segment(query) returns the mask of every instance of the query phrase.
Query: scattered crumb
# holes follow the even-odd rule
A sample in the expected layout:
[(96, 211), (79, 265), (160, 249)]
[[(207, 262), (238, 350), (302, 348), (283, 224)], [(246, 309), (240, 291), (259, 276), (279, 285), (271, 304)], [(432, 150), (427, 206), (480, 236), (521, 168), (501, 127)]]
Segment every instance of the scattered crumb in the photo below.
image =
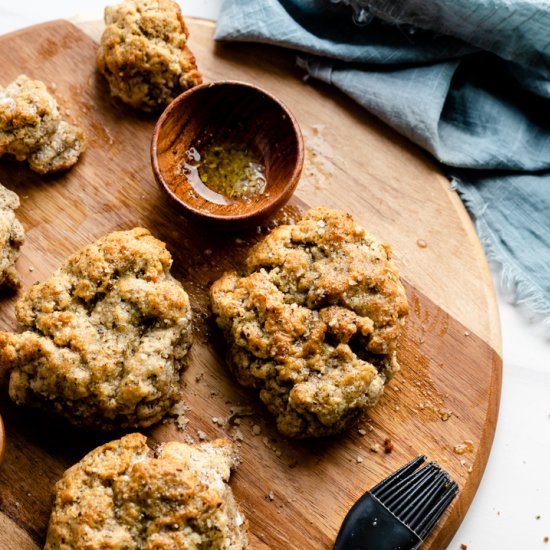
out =
[(385, 438), (384, 443), (384, 449), (385, 453), (389, 454), (390, 453), (393, 451), (394, 447), (393, 440), (392, 442), (391, 438)]
[(270, 491), (267, 495), (267, 499), (270, 501), (274, 501), (275, 497), (273, 491)]
[(461, 544), (460, 549), (461, 550), (467, 550), (467, 545), (465, 544)]
[(216, 417), (212, 417), (212, 422), (220, 427), (223, 427), (224, 425), (224, 420), (220, 418)]
[(361, 456), (357, 456), (356, 458), (356, 462), (359, 464), (363, 462), (363, 458)]
[(456, 445), (453, 449), (454, 453), (457, 454), (462, 455), (473, 451), (474, 449), (474, 445), (472, 441), (470, 440), (466, 440), (462, 443), (460, 443)]
[(377, 443), (375, 443), (371, 445), (370, 450), (375, 453), (377, 453), (381, 451), (382, 447)]
[(195, 378), (195, 382), (197, 383), (201, 382), (204, 376), (204, 371), (201, 371)]
[(230, 410), (230, 415), (227, 419), (227, 423), (231, 425), (239, 425), (241, 422), (241, 418), (248, 416), (253, 416), (254, 412), (251, 406), (242, 406), (240, 407), (232, 407)]
[(255, 424), (254, 424), (252, 428), (252, 431), (253, 435), (257, 436), (260, 435), (261, 431), (261, 427), (259, 425)]
[(468, 337), (470, 335), (469, 331), (465, 331), (464, 334), (465, 337)]
[(303, 133), (305, 146), (304, 165), (302, 173), (301, 186), (307, 190), (313, 191), (328, 188), (335, 172), (332, 160), (333, 154), (332, 148), (323, 136), (325, 128), (323, 125), (312, 125), (311, 128), (303, 128)]
[(207, 439), (206, 433), (198, 429), (197, 433), (197, 437), (198, 435), (199, 440), (203, 441)]
[(428, 247), (428, 243), (424, 240), (419, 238), (419, 239), (416, 240), (416, 245), (420, 248), (426, 248)]
[(365, 436), (367, 432), (363, 429), (361, 428), (357, 430), (359, 435), (361, 436)]
[(170, 410), (170, 416), (174, 417), (174, 421), (176, 428), (180, 431), (185, 431), (186, 428), (189, 422), (185, 415), (190, 409), (188, 405), (183, 401), (178, 401)]
[(239, 442), (245, 441), (244, 440), (244, 436), (241, 431), (237, 429), (237, 430), (234, 431), (233, 436), (232, 436), (234, 441)]

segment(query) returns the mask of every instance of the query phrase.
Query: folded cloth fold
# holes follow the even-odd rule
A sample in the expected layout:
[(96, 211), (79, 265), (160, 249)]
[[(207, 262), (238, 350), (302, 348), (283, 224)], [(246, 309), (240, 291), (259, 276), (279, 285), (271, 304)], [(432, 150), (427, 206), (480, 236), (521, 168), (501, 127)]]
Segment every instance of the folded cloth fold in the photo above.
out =
[(299, 64), (309, 75), (338, 87), (371, 112), (431, 153), (454, 184), (472, 215), (488, 258), (501, 265), (501, 279), (508, 290), (513, 289), (517, 303), (525, 303), (542, 316), (550, 330), (550, 42), (547, 37), (550, 26), (550, 3), (544, 0), (436, 0), (429, 2), (417, 0), (224, 0), (215, 35), (215, 39), (270, 43), (297, 50)]

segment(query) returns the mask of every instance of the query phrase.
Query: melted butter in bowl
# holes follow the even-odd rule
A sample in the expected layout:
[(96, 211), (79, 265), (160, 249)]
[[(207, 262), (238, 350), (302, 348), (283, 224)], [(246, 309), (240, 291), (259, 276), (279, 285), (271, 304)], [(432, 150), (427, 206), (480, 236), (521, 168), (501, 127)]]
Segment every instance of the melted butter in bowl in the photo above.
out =
[(195, 192), (214, 203), (225, 205), (230, 204), (236, 200), (248, 200), (265, 192), (267, 181), (265, 174), (265, 168), (258, 153), (254, 153), (238, 144), (225, 143), (223, 144), (211, 144), (201, 153), (194, 147), (185, 152), (187, 158), (183, 165), (183, 170)]

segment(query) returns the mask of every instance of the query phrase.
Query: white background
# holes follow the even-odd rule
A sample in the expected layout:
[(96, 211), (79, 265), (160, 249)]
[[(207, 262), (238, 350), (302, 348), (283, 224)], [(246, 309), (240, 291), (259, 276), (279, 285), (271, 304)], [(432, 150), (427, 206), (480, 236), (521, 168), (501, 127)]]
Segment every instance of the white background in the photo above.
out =
[[(468, 550), (513, 550), (550, 549), (550, 543), (545, 543), (543, 538), (550, 535), (550, 342), (543, 333), (541, 324), (530, 319), (529, 315), (510, 305), (499, 291), (504, 357), (503, 380), (500, 414), (492, 453), (481, 485), (466, 518), (449, 547), (453, 550), (460, 550), (461, 544), (467, 545)], [(98, 0), (79, 2), (67, 0), (0, 0), (0, 35), (36, 23), (58, 18), (78, 20), (97, 20), (102, 18), (105, 2)], [(216, 19), (219, 13), (222, 0), (188, 0), (180, 3), (184, 15)]]

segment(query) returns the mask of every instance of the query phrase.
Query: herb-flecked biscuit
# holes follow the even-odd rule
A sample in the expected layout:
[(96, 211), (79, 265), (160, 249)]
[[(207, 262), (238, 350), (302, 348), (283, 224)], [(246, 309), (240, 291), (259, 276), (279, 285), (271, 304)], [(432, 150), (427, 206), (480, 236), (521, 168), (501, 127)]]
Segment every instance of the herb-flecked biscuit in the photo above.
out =
[(17, 287), (20, 283), (18, 274), (14, 266), (20, 252), (20, 248), (24, 241), (24, 231), (21, 224), (15, 215), (14, 210), (18, 208), (20, 204), (18, 195), (0, 184), (0, 284), (5, 283), (13, 287)]
[(308, 210), (298, 224), (279, 226), (249, 252), (243, 274), (227, 272), (211, 287), (211, 304), (218, 324), (223, 331), (229, 344), (228, 363), (238, 380), (245, 386), (259, 389), (262, 400), (276, 417), (277, 427), (282, 434), (298, 438), (330, 435), (344, 430), (368, 408), (376, 404), (388, 379), (398, 370), (397, 342), (408, 308), (405, 292), (392, 259), (390, 247), (379, 241), (355, 223), (351, 215), (325, 208)]
[(63, 416), (75, 425), (101, 429), (147, 426), (160, 420), (179, 397), (182, 362), (191, 343), (191, 310), (188, 297), (182, 286), (170, 273), (172, 259), (164, 244), (141, 227), (132, 230), (111, 233), (91, 244), (69, 258), (49, 279), (30, 288), (16, 305), (16, 317), (25, 330), (20, 334), (0, 332), (0, 364), (10, 370), (9, 396), (18, 404), (37, 406)]
[(106, 27), (101, 38), (97, 58), (97, 66), (107, 79), (110, 86), (111, 94), (133, 107), (148, 111), (156, 110), (165, 106), (180, 93), (202, 82), (194, 57), (187, 45), (188, 31), (178, 5), (174, 0), (126, 0), (119, 5), (106, 7), (104, 16)]
[(10, 154), (20, 161), (28, 160), (31, 169), (41, 174), (66, 170), (75, 164), (87, 145), (83, 129), (62, 120), (56, 101), (41, 81), (31, 79), (25, 75), (21, 75), (4, 89), (0, 86), (0, 156)]
[(178, 442), (165, 443), (154, 452), (149, 448), (143, 435), (134, 433), (96, 448), (76, 464), (67, 470), (55, 487), (55, 502), (49, 523), (45, 550), (84, 550), (99, 549), (122, 550), (176, 550), (240, 550), (247, 547), (246, 523), (238, 508), (228, 481), (234, 462), (233, 450), (230, 441), (221, 439), (193, 446)]

